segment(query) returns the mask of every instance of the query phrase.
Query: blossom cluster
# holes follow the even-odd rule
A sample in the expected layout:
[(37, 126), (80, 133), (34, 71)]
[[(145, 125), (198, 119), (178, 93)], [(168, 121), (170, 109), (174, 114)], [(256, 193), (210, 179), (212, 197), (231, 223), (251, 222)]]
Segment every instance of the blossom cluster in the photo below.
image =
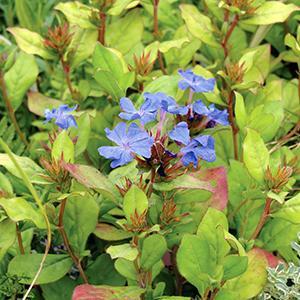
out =
[[(190, 94), (189, 98), (184, 105), (180, 105), (171, 97), (161, 92), (155, 93), (143, 93), (144, 101), (140, 107), (136, 108), (132, 101), (128, 98), (120, 98), (120, 104), (121, 112), (119, 116), (122, 120), (132, 121), (129, 125), (124, 122), (119, 123), (113, 130), (105, 129), (106, 137), (117, 145), (115, 146), (103, 146), (98, 149), (99, 154), (108, 159), (112, 160), (111, 167), (114, 168), (127, 164), (135, 159), (144, 167), (159, 167), (158, 172), (162, 175), (166, 175), (167, 171), (176, 165), (176, 168), (192, 165), (196, 168), (200, 159), (210, 162), (216, 160), (215, 149), (215, 142), (213, 137), (209, 135), (199, 135), (195, 137), (193, 135), (195, 128), (200, 131), (206, 128), (211, 128), (219, 124), (224, 126), (228, 125), (228, 114), (226, 110), (218, 110), (213, 103), (207, 107), (200, 99), (192, 103), (192, 99), (193, 93), (204, 93), (213, 91), (215, 84), (215, 79), (206, 79), (200, 76), (196, 75), (190, 70), (184, 71), (180, 70), (179, 74), (183, 77), (177, 86), (183, 90), (190, 89)], [(55, 124), (62, 129), (67, 129), (70, 127), (77, 127), (75, 119), (71, 113), (76, 110), (76, 106), (70, 109), (67, 105), (61, 105), (59, 108), (45, 111), (46, 123), (55, 118)], [(174, 117), (175, 125), (172, 130), (166, 133), (163, 131), (170, 116)], [(180, 149), (176, 153), (169, 151), (168, 147), (174, 142)], [(157, 126), (152, 126), (153, 130), (146, 130), (145, 127), (148, 123), (157, 121)]]

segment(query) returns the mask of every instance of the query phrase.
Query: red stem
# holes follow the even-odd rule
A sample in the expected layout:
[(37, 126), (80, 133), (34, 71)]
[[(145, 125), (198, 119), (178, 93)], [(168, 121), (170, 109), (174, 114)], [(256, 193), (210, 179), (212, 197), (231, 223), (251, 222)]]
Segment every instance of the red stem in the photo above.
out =
[(19, 249), (22, 256), (23, 254), (24, 256), (25, 252), (22, 240), (21, 232), (20, 232), (18, 224), (16, 222), (16, 231), (18, 243)]
[(235, 16), (232, 23), (231, 24), (228, 31), (227, 32), (221, 44), (222, 44), (222, 46), (224, 51), (225, 59), (228, 55), (228, 50), (227, 46), (228, 46), (227, 44), (230, 37), (234, 29), (238, 23), (239, 19), (239, 17), (240, 16), (236, 15)]
[(103, 45), (105, 45), (105, 39), (106, 23), (106, 15), (101, 9), (99, 12), (100, 24), (100, 26), (98, 32), (98, 41)]
[(88, 280), (81, 265), (81, 263), (79, 259), (74, 253), (71, 247), (66, 233), (64, 227), (63, 222), (63, 218), (67, 200), (66, 198), (61, 201), (59, 213), (59, 222), (57, 226), (58, 229), (63, 239), (64, 244), (70, 256), (78, 269), (81, 276), (84, 282), (84, 283), (88, 284)]
[(258, 236), (266, 221), (270, 213), (270, 208), (272, 203), (272, 199), (271, 198), (267, 198), (265, 204), (264, 210), (259, 221), (255, 230), (250, 239), (251, 240), (255, 240)]

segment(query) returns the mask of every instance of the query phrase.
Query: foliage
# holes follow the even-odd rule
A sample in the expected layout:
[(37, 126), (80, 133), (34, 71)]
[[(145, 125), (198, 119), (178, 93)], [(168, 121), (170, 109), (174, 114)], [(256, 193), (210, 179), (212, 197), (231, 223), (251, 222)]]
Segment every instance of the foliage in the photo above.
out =
[(0, 4), (0, 284), (0, 299), (112, 299), (143, 299), (152, 300), (201, 299), (205, 300), (288, 299), (299, 297), (299, 244), (294, 242), (300, 229), (299, 167), (300, 53), (299, 1), (241, 0), (88, 0), (73, 1), (51, 0), (3, 0)]

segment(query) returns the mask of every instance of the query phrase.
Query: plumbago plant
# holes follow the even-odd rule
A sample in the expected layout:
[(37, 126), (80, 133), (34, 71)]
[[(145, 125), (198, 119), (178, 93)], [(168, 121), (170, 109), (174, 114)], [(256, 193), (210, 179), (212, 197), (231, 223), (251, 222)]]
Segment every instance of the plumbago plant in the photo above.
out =
[(299, 245), (294, 242), (300, 229), (299, 169), (300, 53), (299, 1), (237, 0), (210, 1), (172, 0), (103, 0), (77, 1), (5, 0), (0, 2), (0, 150), (0, 299), (97, 299), (101, 300), (134, 299), (181, 300), (185, 299), (228, 300), (297, 298), (299, 275)]

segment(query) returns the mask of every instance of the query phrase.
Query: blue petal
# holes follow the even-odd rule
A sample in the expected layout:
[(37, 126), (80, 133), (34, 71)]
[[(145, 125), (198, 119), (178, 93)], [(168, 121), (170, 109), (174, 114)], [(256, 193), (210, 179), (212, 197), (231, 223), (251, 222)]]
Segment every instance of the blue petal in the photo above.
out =
[(209, 110), (206, 106), (201, 100), (197, 100), (194, 104), (193, 102), (193, 111), (198, 114), (201, 115), (207, 116), (209, 114)]
[(184, 166), (188, 166), (191, 162), (193, 164), (195, 168), (197, 167), (198, 163), (198, 159), (194, 153), (193, 152), (189, 152), (185, 154), (181, 159), (182, 162)]
[(206, 92), (210, 92), (214, 90), (214, 88), (216, 80), (214, 78), (206, 79), (200, 76), (198, 76), (197, 80), (197, 84), (192, 87), (193, 88), (195, 92), (203, 93)]
[(190, 139), (188, 125), (186, 122), (180, 122), (175, 126), (173, 130), (169, 132), (169, 137), (174, 140), (183, 144), (186, 145), (189, 143)]
[(118, 145), (122, 145), (122, 144), (126, 139), (127, 134), (126, 133), (126, 123), (122, 122), (121, 122), (112, 130), (111, 130), (107, 128), (105, 130), (108, 140), (109, 139), (114, 142)]
[(108, 159), (112, 159), (111, 166), (113, 168), (115, 168), (119, 166), (124, 165), (128, 163), (133, 160), (133, 156), (130, 152), (130, 150), (127, 150), (119, 146), (103, 146), (97, 149), (100, 155)]
[(129, 152), (128, 151), (124, 151), (123, 153), (122, 151), (121, 157), (118, 159), (113, 160), (110, 165), (113, 168), (115, 168), (119, 166), (125, 165), (130, 162), (134, 159), (133, 155)]
[(136, 113), (137, 111), (134, 106), (131, 100), (127, 98), (124, 97), (120, 99), (120, 106), (123, 111), (129, 113)]

